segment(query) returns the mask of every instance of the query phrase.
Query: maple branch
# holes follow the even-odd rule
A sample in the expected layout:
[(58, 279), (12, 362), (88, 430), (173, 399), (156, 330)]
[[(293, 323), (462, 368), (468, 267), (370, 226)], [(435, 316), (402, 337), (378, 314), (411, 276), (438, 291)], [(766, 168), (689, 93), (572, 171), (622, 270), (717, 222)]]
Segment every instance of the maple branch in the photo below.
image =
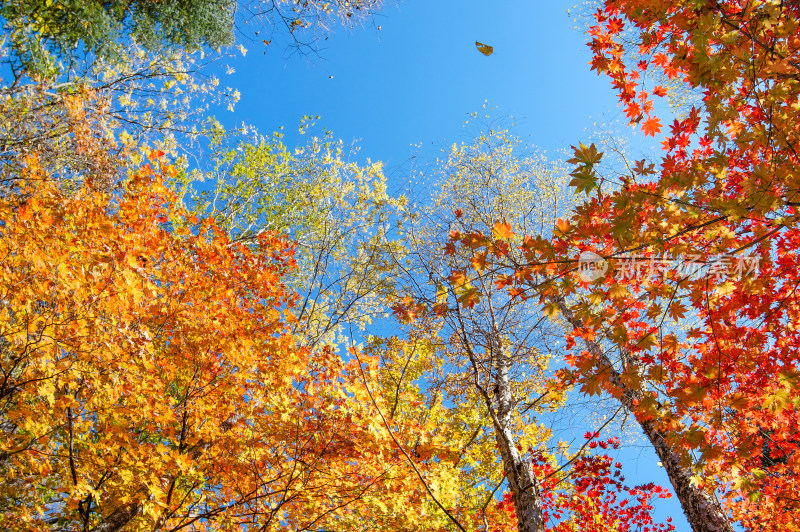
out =
[(460, 523), (441, 503), (436, 497), (413, 461), (394, 435), (387, 421), (379, 407), (370, 389), (357, 349), (351, 347), (351, 351), (356, 358), (365, 388), (389, 435), (398, 448), (405, 457), (429, 495), (435, 503), (462, 532), (466, 532), (466, 530)]
[(491, 501), (494, 499), (494, 496), (498, 489), (504, 484), (506, 479), (504, 477), (495, 487), (488, 496), (481, 509), (482, 520), (483, 520), (485, 530), (488, 532), (489, 528), (488, 522), (486, 516), (486, 509)]
[(118, 507), (98, 525), (91, 532), (116, 532), (120, 530), (129, 523), (132, 519), (138, 515), (142, 507), (141, 503), (130, 503)]
[[(588, 439), (576, 452), (569, 460), (556, 469), (546, 475), (542, 480), (543, 481), (555, 475), (564, 469), (582, 455), (582, 453), (586, 448), (594, 440), (594, 434), (593, 437)], [(605, 427), (611, 423), (618, 413), (624, 409), (624, 406), (620, 406), (600, 428), (595, 432), (601, 432)], [(566, 475), (560, 482), (567, 478), (570, 475)]]
[(68, 450), (70, 470), (73, 485), (77, 486), (78, 482), (74, 459), (73, 450), (73, 427), (72, 410), (69, 406), (66, 411), (67, 416), (68, 436)]
[[(681, 463), (681, 459), (673, 449), (666, 434), (658, 428), (655, 420), (651, 418), (644, 418), (637, 408), (638, 402), (645, 397), (642, 389), (633, 389), (626, 385), (620, 373), (616, 371), (598, 342), (582, 337), (587, 350), (601, 363), (607, 367), (610, 385), (619, 392), (619, 399), (626, 410), (632, 413), (651, 443), (662, 462), (689, 522), (695, 532), (734, 532), (733, 528), (715, 496), (706, 492), (692, 483), (692, 475)], [(549, 297), (557, 306), (562, 314), (574, 328), (580, 329), (585, 325), (576, 318), (562, 297)]]
[(416, 352), (417, 346), (416, 341), (413, 345), (412, 352), (408, 357), (399, 377), (398, 376), (395, 392), (395, 399), (390, 413), (390, 417), (394, 418), (395, 414), (399, 401), (400, 392), (402, 381), (404, 377), (408, 367)]
[(330, 508), (319, 515), (311, 522), (300, 529), (301, 530), (310, 530), (310, 527), (325, 516), (333, 512), (346, 507), (353, 502), (359, 500), (368, 490), (391, 470), (393, 466), (391, 466), (384, 470), (381, 474), (377, 476), (368, 484), (359, 490), (357, 494), (352, 497), (351, 499)]
[(508, 378), (509, 357), (504, 352), (499, 333), (495, 328), (488, 339), (490, 355), (496, 365), (494, 392), (498, 407), (498, 413), (494, 408), (489, 394), (480, 383), (476, 357), (469, 340), (461, 313), (461, 306), (456, 304), (456, 313), (460, 329), (462, 344), (468, 356), (473, 369), (474, 384), (484, 399), (495, 429), (495, 438), (498, 444), (505, 472), (514, 501), (520, 532), (538, 532), (544, 529), (544, 520), (539, 480), (534, 472), (530, 461), (519, 454), (511, 431), (508, 426), (513, 401)]
[[(720, 20), (725, 25), (734, 30), (739, 32), (765, 51), (774, 54), (781, 59), (786, 59), (786, 56), (780, 52), (775, 50), (774, 46), (769, 46), (753, 35), (741, 26), (738, 25), (729, 19), (729, 14), (725, 12), (718, 2), (715, 2), (714, 6), (721, 14)], [(796, 69), (800, 71), (800, 64), (794, 61), (788, 60), (786, 61)]]

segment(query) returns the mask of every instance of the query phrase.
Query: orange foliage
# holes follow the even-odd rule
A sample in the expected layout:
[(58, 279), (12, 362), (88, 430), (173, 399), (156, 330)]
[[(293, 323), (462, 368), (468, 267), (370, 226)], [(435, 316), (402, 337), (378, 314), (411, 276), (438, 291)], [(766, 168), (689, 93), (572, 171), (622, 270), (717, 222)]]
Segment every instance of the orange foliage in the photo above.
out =
[[(422, 490), (372, 409), (356, 367), (349, 366), (328, 348), (315, 353), (298, 347), (289, 332), (293, 295), (284, 289), (280, 278), (293, 265), (292, 246), (274, 235), (263, 235), (256, 251), (236, 244), (210, 222), (187, 223), (160, 177), (173, 169), (157, 160), (132, 177), (118, 199), (86, 186), (68, 197), (48, 179), (0, 201), (0, 466), (5, 481), (0, 486), (0, 527), (4, 530), (53, 530), (54, 523), (66, 530), (228, 530), (250, 526), (297, 530), (356, 517), (400, 529), (414, 527), (401, 512), (387, 510), (386, 505), (420, 504)], [(28, 162), (29, 172), (45, 174), (32, 157)], [(394, 427), (400, 437), (413, 427)]]

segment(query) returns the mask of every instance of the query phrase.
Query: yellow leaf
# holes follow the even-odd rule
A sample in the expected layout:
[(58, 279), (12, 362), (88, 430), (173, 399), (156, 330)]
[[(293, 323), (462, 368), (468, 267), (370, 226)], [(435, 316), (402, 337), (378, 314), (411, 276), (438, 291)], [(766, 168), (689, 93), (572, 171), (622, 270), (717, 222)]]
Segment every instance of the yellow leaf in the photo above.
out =
[(476, 41), (475, 44), (479, 52), (486, 56), (490, 56), (493, 52), (493, 47), (489, 45), (484, 44), (480, 42)]

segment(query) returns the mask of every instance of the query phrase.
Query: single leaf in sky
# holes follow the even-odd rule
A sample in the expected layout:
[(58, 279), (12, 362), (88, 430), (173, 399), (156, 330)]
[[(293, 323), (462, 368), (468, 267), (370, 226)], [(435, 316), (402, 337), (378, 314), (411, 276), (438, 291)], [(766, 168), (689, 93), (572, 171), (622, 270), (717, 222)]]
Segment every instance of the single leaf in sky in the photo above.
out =
[(486, 56), (490, 56), (493, 52), (493, 47), (489, 45), (484, 44), (476, 40), (475, 44), (479, 52)]

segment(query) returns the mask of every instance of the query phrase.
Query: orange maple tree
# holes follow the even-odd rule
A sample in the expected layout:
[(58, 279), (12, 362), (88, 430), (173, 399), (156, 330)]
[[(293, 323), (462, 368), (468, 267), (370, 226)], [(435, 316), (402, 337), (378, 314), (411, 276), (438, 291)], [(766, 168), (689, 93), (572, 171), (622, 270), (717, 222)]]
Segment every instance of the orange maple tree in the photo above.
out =
[[(365, 383), (375, 385), (374, 359), (347, 362), (329, 348), (313, 352), (299, 347), (290, 332), (292, 296), (280, 279), (293, 264), (293, 247), (277, 235), (262, 234), (255, 249), (234, 243), (209, 221), (190, 219), (178, 207), (162, 179), (175, 171), (154, 153), (150, 163), (139, 170), (116, 196), (86, 185), (68, 196), (31, 155), (17, 192), (0, 197), (0, 472), (0, 529), (52, 531), (310, 529), (363, 520), (394, 529), (418, 529), (430, 502), (425, 491), (387, 431), (406, 439), (421, 427), (380, 420), (365, 390)], [(420, 459), (415, 467), (424, 473), (433, 460)], [(399, 512), (405, 505), (421, 508), (421, 512)]]

